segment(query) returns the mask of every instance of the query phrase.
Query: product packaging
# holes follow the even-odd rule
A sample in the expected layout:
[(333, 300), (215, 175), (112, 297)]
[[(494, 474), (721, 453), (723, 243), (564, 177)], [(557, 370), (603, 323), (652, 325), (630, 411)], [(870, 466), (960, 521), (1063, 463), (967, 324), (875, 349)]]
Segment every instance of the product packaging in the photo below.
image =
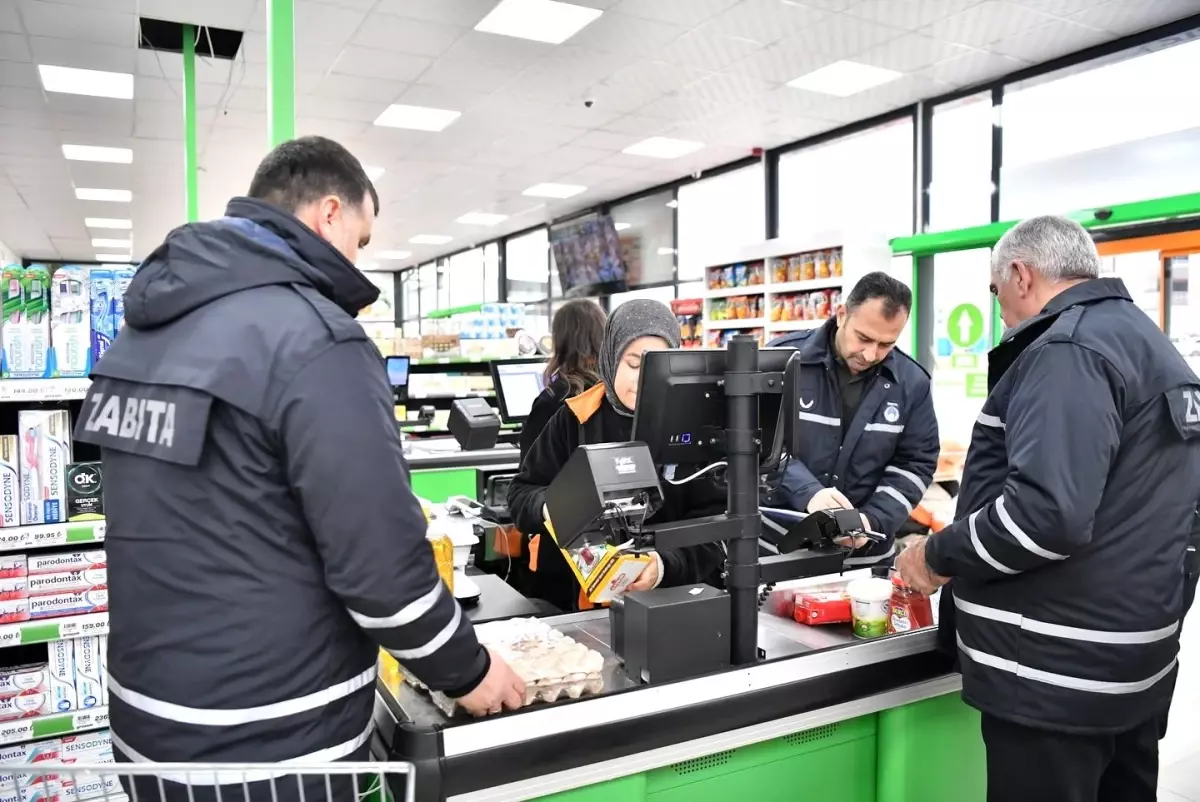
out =
[(66, 736), (61, 739), (60, 755), (64, 762), (69, 759), (77, 759), (82, 755), (88, 755), (110, 751), (112, 747), (111, 735), (107, 729), (99, 731)]
[(54, 711), (50, 693), (49, 670), (45, 663), (4, 669), (0, 671), (0, 721), (26, 718), (50, 713)]
[(102, 706), (104, 678), (101, 666), (99, 637), (94, 636), (74, 639), (76, 688), (78, 702), (80, 709)]
[(850, 598), (842, 591), (827, 591), (825, 592), (798, 592), (795, 597), (794, 620), (801, 624), (816, 625), (851, 622), (852, 618)]
[(28, 598), (17, 598), (19, 599), (0, 600), (0, 624), (18, 623), (30, 620), (29, 606), (29, 602)]
[(100, 549), (93, 550), (47, 554), (37, 554), (26, 557), (26, 572), (30, 575), (76, 571), (107, 567), (105, 550)]
[(5, 268), (0, 275), (4, 285), (3, 306), (4, 316), (0, 324), (0, 337), (3, 343), (3, 357), (0, 373), (4, 378), (43, 378), (49, 376), (50, 322), (48, 299), (49, 271), (44, 265), (33, 265), (27, 268), (12, 266)]
[(115, 289), (115, 271), (108, 267), (93, 267), (89, 273), (89, 293), (90, 303), (92, 356), (93, 364), (99, 361), (110, 346), (115, 335), (113, 300)]
[(105, 587), (92, 590), (36, 596), (32, 596), (27, 600), (29, 620), (108, 611), (108, 591)]
[(75, 687), (76, 681), (74, 650), (73, 642), (67, 640), (49, 642), (48, 646), (49, 666), (49, 691), (53, 708), (57, 712), (65, 712), (79, 708)]
[(19, 438), (15, 435), (0, 435), (0, 527), (20, 526), (20, 504), (19, 481), (20, 464), (19, 455)]
[(66, 469), (71, 460), (71, 448), (69, 412), (65, 410), (19, 410), (18, 415), (20, 469), (19, 476), (21, 524), (27, 525), (65, 522), (66, 504)]
[(114, 284), (113, 295), (111, 304), (112, 308), (113, 332), (114, 339), (124, 325), (124, 296), (134, 276), (135, 269), (131, 267), (119, 267), (114, 270)]
[(877, 638), (888, 634), (890, 614), (890, 601), (892, 594), (892, 583), (888, 580), (876, 578), (865, 578), (852, 581), (847, 587), (847, 593), (851, 600), (854, 633), (856, 637), (867, 639)]
[[(592, 604), (603, 604), (609, 602), (626, 591), (648, 566), (654, 558), (646, 555), (631, 554), (619, 548), (606, 545), (590, 545), (579, 548), (560, 549), (581, 587), (584, 595)], [(555, 538), (551, 521), (546, 521), (547, 531)]]
[(60, 267), (52, 276), (50, 301), (51, 321), (51, 344), (55, 358), (54, 375), (61, 377), (85, 377), (89, 375), (92, 362), (91, 313), (88, 286), (88, 272), (85, 268), (73, 265)]
[(22, 577), (27, 576), (28, 570), (28, 562), (25, 554), (6, 554), (0, 556), (0, 578), (15, 577)]
[(104, 518), (102, 463), (98, 462), (71, 463), (67, 469), (67, 521), (97, 520)]
[(25, 579), (29, 597), (55, 594), (76, 593), (107, 587), (107, 569), (102, 567), (55, 573), (36, 574)]
[(43, 768), (38, 764), (53, 764), (60, 760), (60, 740), (54, 739), (35, 743), (11, 745), (0, 749), (0, 764), (28, 764), (31, 770), (0, 777), (0, 802), (57, 802), (62, 799), (63, 790), (61, 777), (47, 766)]
[(104, 678), (102, 685), (102, 704), (106, 707), (109, 703), (109, 693), (107, 676), (108, 672), (108, 660), (107, 655), (108, 639), (107, 635), (99, 636), (99, 655), (100, 659), (101, 673)]
[[(20, 802), (21, 798), (18, 782), (18, 775), (14, 773), (0, 773), (0, 802)], [(25, 761), (27, 752), (26, 744), (14, 744), (0, 747), (0, 764), (5, 765), (19, 764)]]
[(23, 576), (17, 576), (15, 577), (4, 577), (0, 578), (0, 601), (27, 599), (29, 595), (28, 584), (28, 578)]

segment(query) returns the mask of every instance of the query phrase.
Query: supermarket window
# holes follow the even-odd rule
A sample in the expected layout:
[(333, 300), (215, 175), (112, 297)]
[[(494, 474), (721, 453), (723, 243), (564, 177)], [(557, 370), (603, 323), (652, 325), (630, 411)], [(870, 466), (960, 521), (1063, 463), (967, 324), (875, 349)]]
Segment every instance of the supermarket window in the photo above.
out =
[(1125, 55), (1006, 87), (1002, 111), (1004, 155), (1001, 177), (1001, 219), (1011, 219), (1149, 199), (1192, 192), (1200, 183), (1200, 104), (1179, 94), (1179, 76), (1200, 74), (1200, 39), (1131, 56)]
[(451, 286), (450, 271), (450, 260), (446, 258), (437, 259), (436, 268), (437, 300), (437, 309), (449, 309), (452, 305), (450, 291)]
[(483, 251), (480, 247), (451, 256), (448, 261), (448, 273), (446, 277), (449, 287), (449, 307), (457, 307), (484, 302), (484, 270)]
[(620, 239), (622, 259), (627, 269), (627, 282), (630, 287), (673, 281), (675, 268), (674, 213), (672, 207), (667, 205), (673, 198), (673, 192), (668, 191), (611, 208), (611, 215)]
[(716, 254), (722, 254), (765, 240), (765, 196), (764, 175), (761, 163), (688, 184), (678, 189), (678, 278), (682, 281), (702, 280), (706, 267), (713, 263)]
[(498, 243), (494, 242), (483, 247), (483, 262), (484, 302), (500, 301), (500, 268), (499, 247)]
[(419, 296), (419, 282), (417, 269), (408, 269), (401, 274), (402, 300), (402, 312), (405, 321), (415, 321), (420, 319)]
[(431, 262), (420, 266), (417, 270), (419, 285), (419, 299), (421, 314), (423, 316), (439, 308), (438, 304), (437, 283), (437, 263)]
[(512, 302), (538, 301), (549, 297), (549, 245), (547, 228), (539, 228), (527, 234), (507, 239), (506, 247), (507, 301)]
[(612, 295), (609, 300), (609, 309), (610, 313), (623, 303), (635, 299), (645, 299), (656, 300), (668, 305), (676, 296), (675, 285), (669, 285), (659, 287), (640, 289)]
[(991, 178), (993, 133), (995, 116), (990, 91), (934, 107), (932, 123), (932, 153), (929, 219), (926, 230), (942, 231), (986, 224), (991, 221), (991, 201), (993, 189)]
[(913, 150), (914, 125), (910, 116), (819, 145), (784, 154), (779, 162), (779, 231), (781, 237), (795, 237), (850, 228), (877, 230), (889, 236), (911, 235), (914, 205)]

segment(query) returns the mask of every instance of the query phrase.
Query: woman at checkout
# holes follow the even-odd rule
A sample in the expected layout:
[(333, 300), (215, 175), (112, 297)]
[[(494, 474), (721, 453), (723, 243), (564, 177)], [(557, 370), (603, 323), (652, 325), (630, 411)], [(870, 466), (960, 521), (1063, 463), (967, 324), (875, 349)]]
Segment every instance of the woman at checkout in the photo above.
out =
[[(609, 315), (599, 359), (600, 382), (584, 393), (570, 398), (554, 415), (530, 449), (509, 489), (509, 509), (518, 528), (527, 534), (540, 533), (537, 571), (541, 576), (542, 598), (567, 611), (580, 606), (578, 584), (561, 552), (545, 530), (545, 491), (579, 445), (630, 441), (642, 357), (646, 351), (680, 347), (680, 324), (667, 306), (656, 301), (641, 299), (625, 302)], [(653, 552), (653, 559), (629, 589), (634, 591), (699, 582), (717, 584), (725, 556), (718, 544), (705, 545)], [(707, 475), (681, 486), (662, 481), (664, 506), (650, 519), (652, 523), (669, 522), (724, 512), (726, 503), (725, 491)]]

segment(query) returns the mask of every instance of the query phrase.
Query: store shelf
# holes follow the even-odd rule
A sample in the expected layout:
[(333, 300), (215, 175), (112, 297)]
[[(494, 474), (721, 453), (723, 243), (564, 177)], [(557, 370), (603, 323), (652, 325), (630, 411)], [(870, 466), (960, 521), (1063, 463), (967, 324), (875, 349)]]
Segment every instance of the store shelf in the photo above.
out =
[(837, 275), (836, 277), (822, 278), (804, 281), (787, 282), (771, 285), (769, 289), (772, 295), (819, 290), (842, 287), (845, 278)]
[(434, 357), (411, 360), (411, 366), (452, 365), (450, 364), (486, 364), (493, 360), (488, 358), (456, 357)]
[(423, 394), (413, 394), (411, 393), (407, 396), (408, 400), (450, 400), (470, 397), (491, 398), (495, 398), (495, 391), (471, 391), (458, 394), (445, 393)]
[(0, 552), (22, 551), (31, 548), (96, 543), (104, 541), (106, 532), (106, 522), (102, 520), (56, 524), (24, 526), (0, 529)]
[(36, 739), (67, 735), (109, 727), (109, 712), (107, 707), (96, 707), (91, 709), (5, 722), (0, 722), (0, 744), (8, 744), (21, 743)]
[(772, 331), (801, 331), (819, 328), (827, 322), (827, 319), (819, 320), (783, 321), (773, 322), (768, 324), (768, 329)]
[(766, 327), (767, 321), (763, 318), (758, 318), (754, 319), (732, 320), (715, 320), (704, 319), (703, 326), (708, 329), (742, 329), (761, 328)]
[(109, 614), (105, 612), (52, 619), (45, 619), (0, 625), (0, 647), (43, 643), (74, 638), (105, 635), (109, 632)]
[(766, 290), (765, 285), (755, 285), (753, 286), (748, 286), (729, 288), (714, 288), (705, 290), (705, 298), (722, 298), (765, 294)]
[(0, 402), (82, 400), (90, 385), (90, 380), (86, 378), (70, 378), (66, 379), (0, 379)]

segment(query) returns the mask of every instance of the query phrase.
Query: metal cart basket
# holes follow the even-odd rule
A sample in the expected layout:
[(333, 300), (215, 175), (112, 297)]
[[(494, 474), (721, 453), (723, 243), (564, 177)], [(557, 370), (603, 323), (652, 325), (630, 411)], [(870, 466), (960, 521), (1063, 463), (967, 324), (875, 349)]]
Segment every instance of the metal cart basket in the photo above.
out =
[(278, 763), (149, 763), (66, 764), (51, 761), (0, 765), (0, 798), (24, 799), (28, 802), (414, 802), (415, 780), (413, 764), (402, 762)]

